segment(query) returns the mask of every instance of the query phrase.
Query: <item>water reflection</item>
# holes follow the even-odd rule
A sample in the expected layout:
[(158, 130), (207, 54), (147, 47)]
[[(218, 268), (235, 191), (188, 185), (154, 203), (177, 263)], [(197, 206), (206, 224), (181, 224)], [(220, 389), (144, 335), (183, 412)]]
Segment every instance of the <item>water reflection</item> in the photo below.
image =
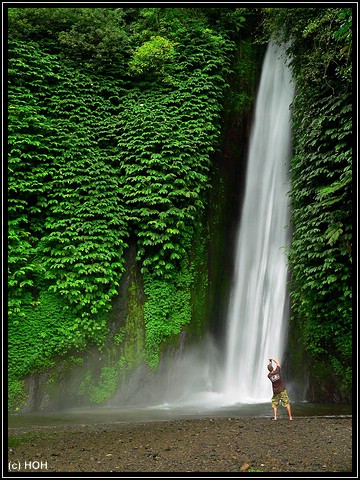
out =
[[(198, 418), (221, 417), (272, 417), (271, 403), (267, 402), (256, 404), (239, 404), (217, 408), (202, 408), (191, 406), (174, 407), (166, 404), (149, 407), (99, 407), (77, 408), (54, 412), (9, 415), (8, 428), (18, 428), (28, 426), (75, 425), (83, 424), (141, 422)], [(328, 417), (337, 416), (352, 416), (352, 405), (315, 404), (304, 402), (292, 402), (293, 417), (322, 416)], [(286, 418), (286, 410), (279, 407), (279, 418)]]

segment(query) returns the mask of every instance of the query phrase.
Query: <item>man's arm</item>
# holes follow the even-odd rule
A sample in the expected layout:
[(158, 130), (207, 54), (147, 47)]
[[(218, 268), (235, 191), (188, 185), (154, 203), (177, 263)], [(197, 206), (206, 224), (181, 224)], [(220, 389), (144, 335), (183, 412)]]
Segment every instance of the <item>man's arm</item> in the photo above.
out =
[(270, 358), (269, 360), (270, 362), (274, 361), (276, 365), (276, 366), (280, 367), (280, 362), (278, 360)]

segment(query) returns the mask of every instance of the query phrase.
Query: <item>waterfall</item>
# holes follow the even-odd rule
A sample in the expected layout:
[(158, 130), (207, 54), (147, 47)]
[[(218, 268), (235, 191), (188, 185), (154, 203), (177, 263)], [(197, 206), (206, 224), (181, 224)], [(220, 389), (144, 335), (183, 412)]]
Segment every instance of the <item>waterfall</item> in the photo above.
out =
[(287, 285), (287, 262), (284, 250), (289, 242), (288, 224), (289, 220), (288, 192), (289, 188), (288, 167), (291, 149), (290, 105), (294, 96), (290, 73), (274, 44), (269, 44), (265, 57), (255, 108), (255, 117), (249, 148), (244, 197), (237, 239), (235, 269), (226, 326), (227, 337), (224, 362), (220, 362), (217, 346), (210, 335), (197, 345), (189, 349), (172, 363), (169, 371), (165, 368), (159, 379), (155, 395), (162, 403), (157, 407), (164, 408), (183, 407), (210, 408), (227, 407), (233, 405), (269, 402), (271, 394), (271, 385), (267, 377), (267, 364), (270, 357), (282, 361), (287, 334), (288, 308)]
[(286, 227), (289, 221), (289, 200), (287, 194), (289, 187), (288, 168), (291, 146), (290, 106), (294, 91), (289, 70), (280, 56), (282, 52), (270, 43), (265, 56), (255, 108), (255, 117), (250, 141), (245, 186), (245, 193), (237, 237), (236, 250), (235, 270), (228, 312), (225, 367), (222, 393), (228, 403), (255, 403), (269, 400), (270, 390), (266, 367), (270, 357), (282, 361), (287, 333), (288, 312), (287, 281), (287, 263), (284, 248), (289, 244), (289, 234)]

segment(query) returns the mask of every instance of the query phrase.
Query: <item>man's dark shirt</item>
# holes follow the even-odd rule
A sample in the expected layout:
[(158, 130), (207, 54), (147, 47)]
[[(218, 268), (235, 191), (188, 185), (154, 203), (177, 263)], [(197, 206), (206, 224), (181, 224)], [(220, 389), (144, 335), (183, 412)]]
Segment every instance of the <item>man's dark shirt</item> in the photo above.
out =
[(281, 370), (279, 366), (278, 366), (271, 372), (269, 372), (268, 377), (272, 383), (273, 392), (274, 394), (278, 394), (285, 390), (285, 386), (282, 381), (281, 374)]

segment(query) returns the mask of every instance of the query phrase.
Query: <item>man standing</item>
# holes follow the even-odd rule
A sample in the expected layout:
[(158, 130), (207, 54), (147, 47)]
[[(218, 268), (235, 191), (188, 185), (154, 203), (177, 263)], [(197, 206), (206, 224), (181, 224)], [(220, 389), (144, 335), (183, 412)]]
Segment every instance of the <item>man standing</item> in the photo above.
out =
[[(277, 413), (279, 402), (281, 401), (282, 406), (286, 407), (290, 421), (292, 417), (291, 409), (288, 396), (286, 390), (285, 386), (282, 381), (280, 364), (277, 360), (269, 358), (269, 363), (267, 367), (269, 371), (268, 377), (272, 383), (273, 395), (271, 400), (274, 413), (274, 417), (273, 420), (277, 420)], [(273, 360), (276, 365), (275, 371), (272, 364)]]

